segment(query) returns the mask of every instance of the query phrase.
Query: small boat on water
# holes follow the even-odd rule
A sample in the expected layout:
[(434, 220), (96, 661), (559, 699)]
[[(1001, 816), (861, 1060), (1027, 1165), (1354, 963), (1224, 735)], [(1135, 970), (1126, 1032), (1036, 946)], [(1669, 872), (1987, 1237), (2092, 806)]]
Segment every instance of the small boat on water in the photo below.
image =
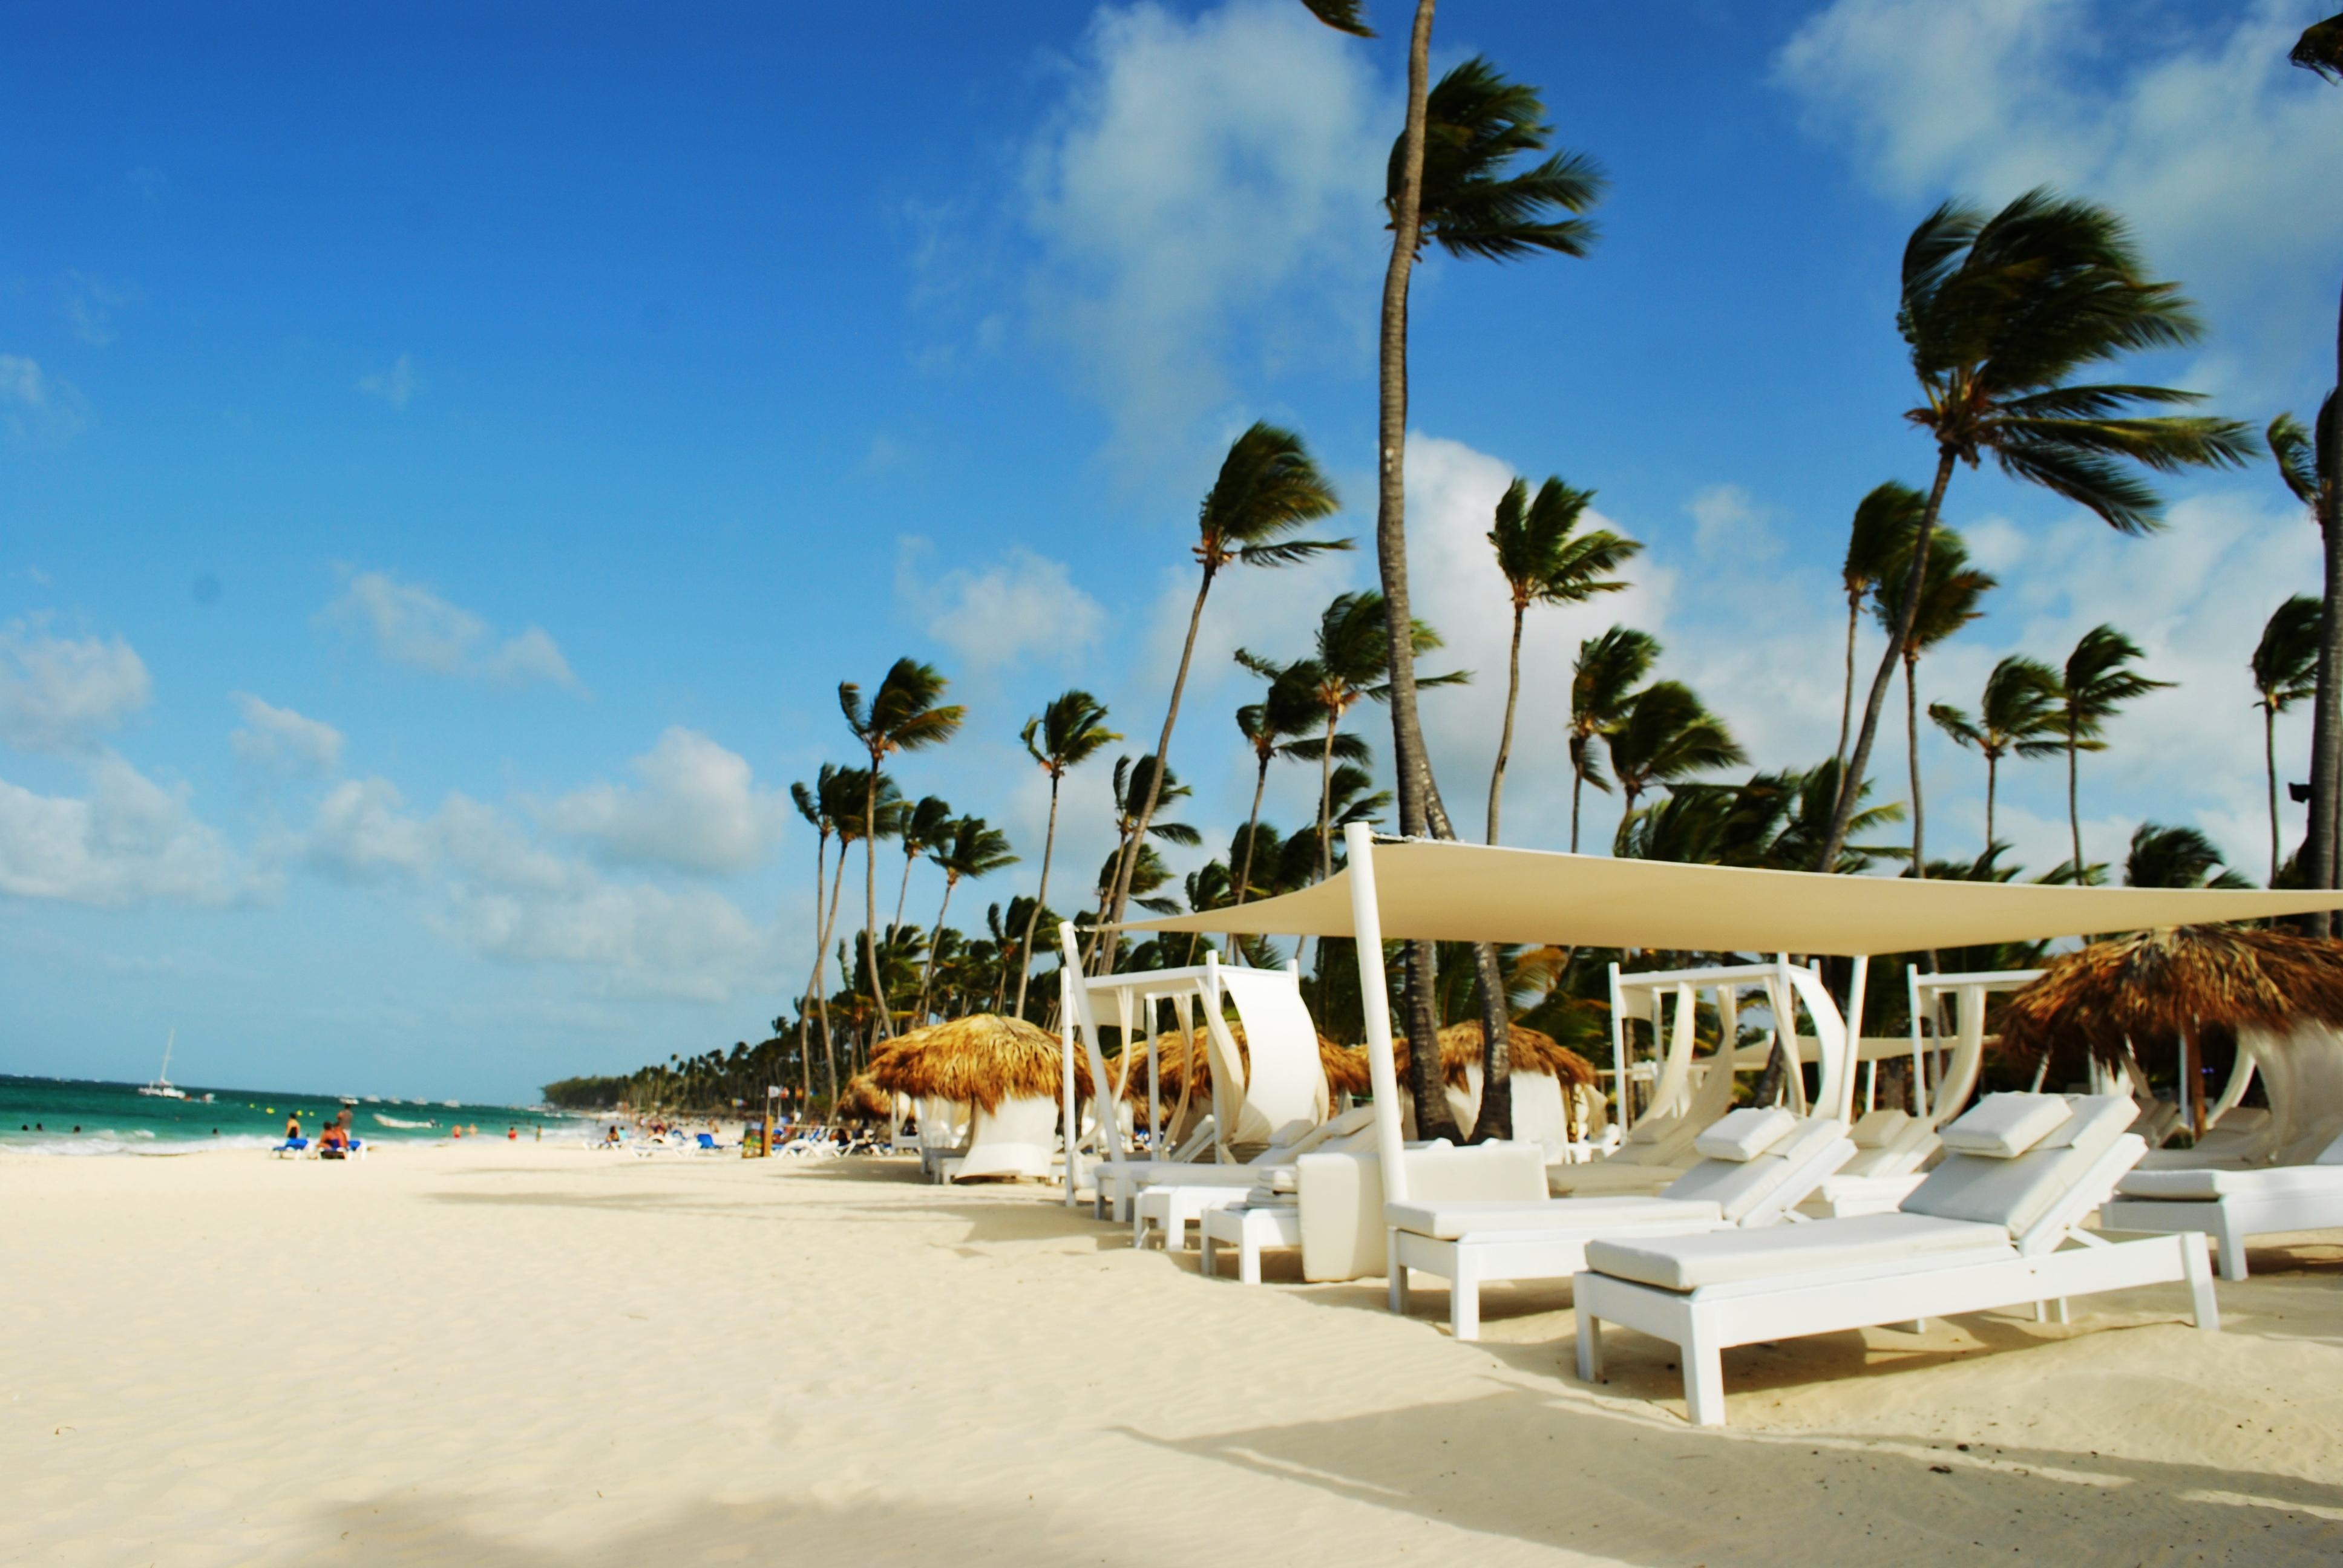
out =
[(185, 1101), (188, 1098), (186, 1091), (171, 1083), (167, 1078), (167, 1068), (176, 1036), (176, 1025), (168, 1034), (161, 1067), (156, 1080), (145, 1085), (137, 1086), (136, 1092), (140, 1096)]

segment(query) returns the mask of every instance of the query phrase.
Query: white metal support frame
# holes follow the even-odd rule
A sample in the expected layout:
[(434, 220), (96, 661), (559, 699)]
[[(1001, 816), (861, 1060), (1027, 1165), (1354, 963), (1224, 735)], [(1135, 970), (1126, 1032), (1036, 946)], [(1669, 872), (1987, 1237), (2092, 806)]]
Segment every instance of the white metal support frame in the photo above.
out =
[(1344, 827), (1359, 976), (1384, 1198), (1386, 1201), (1404, 1201), (1407, 1196), (1407, 1180), (1403, 1159), (1403, 1137), (1383, 950), (1381, 920), (1374, 878), (1373, 833), (1367, 823), (1353, 822)]

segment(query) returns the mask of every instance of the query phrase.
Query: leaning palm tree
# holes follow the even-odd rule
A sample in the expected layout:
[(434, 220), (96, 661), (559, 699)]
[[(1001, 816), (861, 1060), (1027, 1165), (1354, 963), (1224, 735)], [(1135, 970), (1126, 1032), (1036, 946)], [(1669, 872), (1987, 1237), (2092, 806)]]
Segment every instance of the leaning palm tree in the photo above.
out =
[(1889, 580), (1893, 568), (1906, 559), (1926, 499), (1908, 486), (1891, 480), (1875, 487), (1858, 505), (1851, 523), (1848, 546), (1842, 565), (1843, 586), (1849, 602), (1841, 719), (1835, 759), (1844, 769), (1851, 721), (1859, 621), (1862, 606)]
[[(2343, 792), (2333, 777), (2343, 768), (2343, 680), (2337, 678), (2343, 662), (2343, 522), (2338, 522), (2336, 474), (2343, 469), (2343, 457), (2334, 450), (2338, 418), (2336, 395), (2331, 391), (2322, 404), (2311, 433), (2290, 414), (2280, 415), (2269, 425), (2266, 438), (2284, 483), (2321, 529), (2325, 564), (2316, 665), (2310, 786), (2311, 801), (2305, 857), (2312, 887), (2334, 885)], [(2321, 913), (2308, 918), (2310, 930), (2325, 936), (2333, 917)]]
[(904, 855), (904, 867), (893, 925), (901, 925), (910, 874), (917, 859), (940, 847), (947, 839), (956, 820), (949, 803), (938, 796), (923, 797), (904, 813), (895, 835)]
[(928, 1015), (930, 994), (946, 934), (944, 921), (951, 895), (960, 879), (980, 879), (1019, 861), (1005, 833), (990, 828), (981, 817), (964, 817), (957, 819), (935, 853), (935, 862), (945, 877), (944, 891), (929, 943), (929, 963), (922, 977), (918, 1016), (923, 1021)]
[[(2076, 383), (2077, 374), (2137, 351), (2186, 346), (2202, 336), (2201, 323), (2176, 285), (2151, 279), (2124, 223), (2107, 209), (2037, 188), (1990, 216), (1967, 204), (1946, 203), (1917, 226), (1905, 248), (1898, 322), (1924, 400), (1906, 416), (1933, 438), (1938, 457), (1932, 488), (1917, 525), (1885, 651), (1873, 680), (1845, 778), (1865, 776), (1884, 702), (1916, 612), (1933, 534), (1955, 467), (1992, 456), (2005, 472), (2085, 507), (2123, 533), (2147, 533), (2160, 522), (2159, 497), (2129, 464), (2157, 471), (2241, 465), (2258, 447), (2251, 431), (2235, 420), (2192, 415), (2149, 415), (2137, 410), (2197, 403), (2198, 394), (2147, 385)], [(1841, 800), (1817, 866), (1835, 862), (1855, 802)]]
[(829, 1030), (826, 1002), (820, 985), (821, 956), (828, 947), (828, 922), (825, 900), (827, 849), (838, 825), (830, 811), (836, 798), (838, 766), (826, 762), (820, 767), (813, 785), (792, 781), (789, 790), (793, 804), (806, 820), (816, 828), (818, 836), (816, 902), (814, 908), (816, 937), (814, 964), (799, 1012), (798, 1040), (800, 1070), (800, 1090), (809, 1101), (811, 1095), (810, 1053), (808, 1048), (809, 1015), (820, 1010), (826, 1042)]
[(1679, 681), (1663, 680), (1644, 688), (1631, 699), (1617, 727), (1605, 737), (1613, 773), (1622, 791), (1624, 806), (1620, 832), (1622, 839), (1635, 816), (1638, 799), (1655, 785), (1686, 779), (1693, 774), (1745, 762), (1746, 757), (1723, 720), (1707, 711), (1692, 689)]
[[(1435, 90), (1429, 82), (1434, 0), (1417, 0), (1409, 37), (1404, 122), (1387, 165), (1385, 204), (1393, 242), (1382, 294), (1380, 318), (1377, 538), (1379, 584), (1386, 603), (1394, 751), (1402, 833), (1454, 838), (1433, 779), (1420, 721), (1409, 628), (1413, 624), (1406, 553), (1404, 471), (1407, 416), (1407, 300), (1413, 267), (1425, 243), (1436, 243), (1452, 255), (1508, 260), (1539, 254), (1583, 256), (1595, 236), (1581, 216), (1598, 201), (1604, 181), (1590, 159), (1559, 154), (1522, 168), (1514, 160), (1546, 149), (1552, 135), (1536, 89), (1506, 81), (1477, 57), (1450, 72)], [(1505, 1008), (1494, 950), (1484, 947), (1474, 953), (1489, 1068), (1482, 1103), (1481, 1126), (1511, 1125)], [(1429, 1039), (1437, 1026), (1432, 985), (1435, 950), (1429, 940), (1411, 940), (1403, 970), (1407, 1025), (1413, 1038)], [(1429, 1139), (1452, 1128), (1437, 1062), (1428, 1050), (1411, 1058), (1411, 1088), (1420, 1132)], [(1353, 35), (1371, 35), (1356, 0), (1302, 0), (1319, 20)]]
[(2068, 761), (2068, 799), (2073, 866), (2078, 877), (2087, 874), (2080, 840), (2077, 779), (2079, 752), (2104, 749), (2104, 727), (2125, 704), (2172, 683), (2152, 679), (2130, 668), (2143, 655), (2140, 648), (2114, 627), (2102, 624), (2085, 634), (2066, 660), (2061, 678), (2058, 733)]
[[(1155, 756), (1166, 759), (1207, 598), (1218, 573), (1232, 566), (1282, 567), (1300, 563), (1326, 551), (1349, 548), (1350, 540), (1312, 540), (1294, 538), (1297, 530), (1338, 510), (1340, 503), (1331, 484), (1321, 475), (1299, 435), (1260, 421), (1236, 437), (1199, 510), (1199, 538), (1192, 549), (1202, 573)], [(1154, 789), (1158, 777), (1152, 773), (1137, 814), (1140, 830), (1125, 843), (1126, 856), (1142, 839), (1158, 803)], [(1105, 917), (1109, 922), (1120, 921), (1129, 895), (1130, 864), (1114, 877)]]
[[(1021, 951), (1030, 959), (1034, 932), (1030, 921), (1036, 919), (1046, 901), (1061, 783), (1067, 772), (1122, 735), (1105, 729), (1108, 708), (1086, 690), (1071, 688), (1050, 702), (1041, 714), (1028, 719), (1020, 735), (1030, 755), (1050, 779), (1050, 807), (1041, 879), (1021, 941)], [(1020, 970), (1014, 1015), (1022, 1018), (1028, 984), (1028, 970)]]
[[(1271, 682), (1262, 700), (1239, 708), (1236, 717), (1239, 729), (1255, 755), (1256, 783), (1241, 853), (1232, 850), (1232, 863), (1236, 865), (1232, 906), (1242, 906), (1248, 895), (1254, 844), (1269, 769), (1274, 759), (1299, 755), (1295, 742), (1316, 727), (1318, 713), (1306, 680), (1306, 665), (1272, 666), (1240, 649), (1237, 660)], [(1352, 752), (1364, 754), (1364, 745), (1354, 736), (1345, 737)]]
[(2318, 600), (2304, 594), (2289, 598), (2269, 617), (2248, 664), (2258, 696), (2255, 705), (2264, 712), (2270, 855), (2270, 885), (2276, 886), (2282, 866), (2278, 772), (2275, 758), (2275, 721), (2278, 715), (2316, 692), (2322, 608)]
[(1624, 718), (1631, 698), (1662, 652), (1660, 642), (1648, 633), (1615, 625), (1596, 638), (1581, 641), (1573, 669), (1567, 749), (1573, 773), (1570, 849), (1574, 853), (1579, 849), (1581, 805), (1584, 788), (1589, 785), (1607, 794), (1611, 787), (1592, 745), (1595, 738), (1612, 735)]
[(1986, 841), (1989, 851), (1996, 843), (1995, 819), (1998, 764), (2006, 757), (2032, 759), (2059, 752), (2063, 748), (2053, 737), (2059, 731), (2059, 675), (2041, 661), (2014, 654), (2000, 660), (1987, 678), (1975, 720), (1960, 709), (1943, 703), (1929, 704), (1928, 716), (1956, 745), (1979, 751), (1986, 762)]
[[(847, 865), (853, 843), (885, 836), (887, 822), (899, 812), (901, 805), (896, 782), (881, 774), (875, 777), (864, 769), (838, 768), (821, 779), (820, 809), (832, 819), (840, 851), (831, 879), (829, 908), (821, 924), (821, 951), (828, 955), (834, 937)], [(827, 1092), (834, 1101), (840, 1083), (835, 1063), (833, 1028), (828, 1008), (827, 989), (817, 985), (816, 997), (822, 1030)]]
[[(1914, 878), (1926, 877), (1922, 774), (1919, 754), (1919, 707), (1916, 695), (1916, 667), (1920, 655), (1981, 616), (1980, 600), (1998, 582), (1990, 575), (1968, 566), (1965, 541), (1950, 528), (1940, 528), (1903, 646), (1902, 655), (1907, 699), (1907, 751), (1910, 776), (1912, 839), (1911, 865)], [(1886, 623), (1891, 610), (1884, 602), (1875, 604), (1882, 622)]]
[(1532, 499), (1526, 479), (1516, 477), (1496, 504), (1493, 528), (1487, 536), (1510, 593), (1512, 614), (1507, 695), (1498, 751), (1491, 779), (1486, 820), (1486, 841), (1498, 842), (1501, 802), (1520, 688), (1520, 654), (1526, 610), (1534, 604), (1554, 606), (1586, 602), (1597, 594), (1618, 591), (1628, 585), (1611, 574), (1643, 548), (1639, 542), (1603, 528), (1578, 534), (1579, 522), (1595, 492), (1565, 486), (1557, 477), (1549, 477)]
[[(893, 752), (922, 749), (949, 740), (959, 729), (966, 714), (963, 706), (939, 704), (949, 681), (932, 667), (907, 657), (895, 661), (865, 706), (859, 685), (841, 681), (838, 692), (840, 708), (851, 731), (870, 755), (869, 819), (874, 822), (878, 814), (877, 782), (885, 757)], [(875, 886), (876, 834), (866, 838), (866, 915), (864, 962), (874, 985), (882, 988), (873, 996), (878, 1038), (893, 1034), (884, 987), (887, 978), (877, 950)]]

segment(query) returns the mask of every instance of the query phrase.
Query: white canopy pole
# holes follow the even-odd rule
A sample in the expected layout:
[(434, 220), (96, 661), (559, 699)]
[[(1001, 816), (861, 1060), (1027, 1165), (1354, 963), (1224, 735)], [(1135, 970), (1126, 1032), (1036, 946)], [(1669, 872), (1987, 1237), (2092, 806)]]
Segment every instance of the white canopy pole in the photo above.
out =
[[(1861, 1053), (1861, 1029), (1866, 998), (1868, 960), (1866, 955), (1855, 955), (1851, 960), (1847, 1014), (1845, 1021), (1848, 1046), (1847, 1056), (1850, 1075), (1848, 1095), (1851, 1101), (1853, 1067)], [(1875, 1060), (1870, 1066), (1865, 1087), (1865, 1109), (1866, 1112), (1875, 1108), (1876, 1065)], [(1851, 1124), (1855, 1118), (1850, 1114), (1844, 1118)]]
[(1079, 1019), (1074, 967), (1063, 964), (1061, 973), (1061, 1014), (1065, 1031), (1061, 1039), (1063, 1141), (1065, 1205), (1071, 1209), (1077, 1205), (1078, 1137), (1073, 1049), (1073, 1040)]
[(1623, 1133), (1632, 1130), (1634, 1119), (1627, 1087), (1627, 1069), (1624, 1039), (1625, 1023), (1624, 997), (1619, 963), (1613, 961), (1608, 966), (1610, 1020), (1614, 1060), (1614, 1086), (1617, 1100), (1618, 1113), (1616, 1120)]
[[(1354, 822), (1344, 826), (1360, 986), (1385, 1202), (1404, 1201), (1408, 1196), (1400, 1106), (1373, 858), (1373, 835), (1367, 823)], [(1414, 1042), (1414, 1050), (1437, 1050), (1436, 1041)]]

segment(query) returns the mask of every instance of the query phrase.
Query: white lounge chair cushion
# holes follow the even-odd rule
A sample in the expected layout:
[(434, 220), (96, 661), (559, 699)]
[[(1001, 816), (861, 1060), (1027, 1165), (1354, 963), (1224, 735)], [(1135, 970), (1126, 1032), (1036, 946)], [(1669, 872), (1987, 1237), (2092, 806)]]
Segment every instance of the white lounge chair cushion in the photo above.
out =
[(2136, 1110), (2127, 1095), (2048, 1098), (2072, 1107), (2069, 1122), (2037, 1139), (2037, 1146), (2015, 1158), (1984, 1157), (1948, 1150), (1947, 1158), (1902, 1204), (1903, 1212), (2005, 1226), (2014, 1235), (2026, 1232), (2126, 1131)]
[(1867, 1112), (1857, 1121), (1849, 1133), (1850, 1140), (1860, 1150), (1886, 1149), (1914, 1119), (1906, 1111), (1891, 1109), (1876, 1109)]
[(1669, 1200), (1711, 1202), (1717, 1206), (1726, 1222), (1738, 1224), (1795, 1175), (1805, 1171), (1811, 1180), (1820, 1178), (1813, 1161), (1825, 1147), (1844, 1138), (1844, 1125), (1828, 1117), (1800, 1119), (1783, 1111), (1790, 1122), (1789, 1131), (1768, 1151), (1750, 1160), (1709, 1159), (1696, 1164), (1663, 1191)]
[(2132, 1171), (2117, 1184), (2120, 1197), (2175, 1201), (2207, 1201), (2232, 1196), (2257, 1198), (2333, 1196), (2343, 1200), (2343, 1168), (2331, 1164), (2244, 1170), (2172, 1169)]
[(1585, 1261), (1590, 1271), (1671, 1291), (1687, 1292), (1709, 1286), (1845, 1271), (1893, 1272), (1937, 1256), (2008, 1257), (2016, 1254), (2002, 1227), (1905, 1213), (1885, 1213), (1787, 1225), (1635, 1241), (1596, 1240), (1588, 1243)]
[(1781, 1107), (1748, 1107), (1728, 1112), (1694, 1140), (1694, 1149), (1706, 1160), (1746, 1162), (1766, 1152), (1789, 1137), (1798, 1126), (1798, 1117)]
[(1725, 1222), (1718, 1205), (1711, 1202), (1682, 1201), (1658, 1197), (1623, 1197), (1513, 1201), (1463, 1201), (1387, 1204), (1385, 1222), (1400, 1230), (1440, 1240), (1453, 1240), (1477, 1233), (1546, 1231), (1608, 1233), (1612, 1229), (1631, 1230), (1656, 1224), (1669, 1227)]
[(1948, 1151), (1990, 1158), (2013, 1159), (2025, 1153), (2070, 1121), (2070, 1106), (2065, 1096), (2051, 1094), (2000, 1093), (1986, 1096), (1978, 1104), (1941, 1130), (1942, 1143)]
[(1635, 1125), (1628, 1133), (1624, 1141), (1630, 1145), (1649, 1145), (1663, 1142), (1675, 1136), (1680, 1130), (1683, 1118), (1670, 1115), (1647, 1118)]

